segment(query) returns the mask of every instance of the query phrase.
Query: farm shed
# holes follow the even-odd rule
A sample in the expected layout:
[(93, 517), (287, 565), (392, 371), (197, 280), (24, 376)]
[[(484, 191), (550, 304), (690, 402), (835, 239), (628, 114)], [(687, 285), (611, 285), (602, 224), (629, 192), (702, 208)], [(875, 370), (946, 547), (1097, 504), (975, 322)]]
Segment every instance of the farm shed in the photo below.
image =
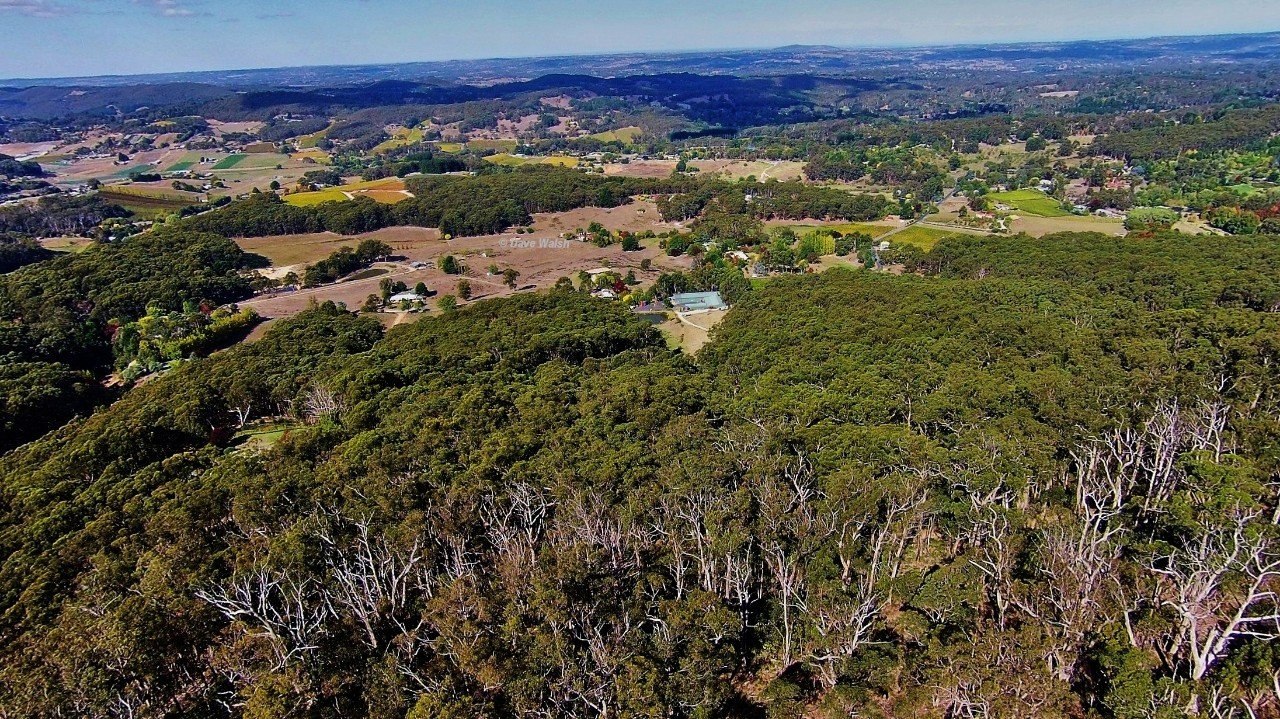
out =
[(728, 305), (724, 301), (719, 292), (713, 291), (709, 292), (699, 292), (681, 293), (674, 295), (669, 299), (677, 311), (686, 312), (693, 311), (727, 309)]

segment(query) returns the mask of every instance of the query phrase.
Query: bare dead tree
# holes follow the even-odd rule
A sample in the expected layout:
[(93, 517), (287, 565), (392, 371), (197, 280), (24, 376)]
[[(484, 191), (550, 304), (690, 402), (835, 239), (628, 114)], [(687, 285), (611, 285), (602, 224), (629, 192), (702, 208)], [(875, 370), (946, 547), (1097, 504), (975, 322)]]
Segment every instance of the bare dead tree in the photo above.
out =
[(344, 408), (341, 398), (334, 392), (326, 388), (318, 386), (314, 386), (307, 390), (303, 398), (303, 415), (309, 421), (316, 421), (323, 418), (327, 418), (341, 413)]
[(430, 596), (433, 585), (422, 538), (416, 537), (404, 544), (389, 541), (385, 535), (371, 536), (369, 518), (354, 521), (355, 538), (349, 543), (338, 542), (328, 531), (321, 531), (318, 538), (326, 545), (326, 565), (337, 589), (332, 594), (332, 603), (336, 614), (349, 617), (364, 630), (364, 638), (370, 648), (378, 648), (384, 643), (379, 634), (384, 622), (391, 624), (398, 635), (410, 634), (421, 628), (421, 619), (415, 627), (405, 625), (404, 613), (415, 596)]
[(236, 578), (226, 584), (195, 591), (195, 595), (212, 606), (243, 629), (247, 636), (265, 639), (271, 649), (274, 662), (272, 670), (279, 671), (318, 649), (318, 639), (325, 634), (325, 622), (335, 615), (326, 595), (310, 578), (298, 579), (288, 573), (259, 569)]
[(883, 598), (864, 580), (856, 583), (853, 592), (820, 593), (810, 598), (809, 609), (814, 630), (817, 636), (808, 649), (808, 660), (817, 666), (820, 680), (828, 690), (837, 684), (840, 663), (871, 642), (876, 624), (883, 606)]
[(1252, 637), (1268, 641), (1280, 638), (1280, 607), (1276, 591), (1280, 576), (1280, 548), (1275, 537), (1274, 523), (1261, 520), (1261, 510), (1249, 510), (1236, 506), (1222, 524), (1202, 527), (1183, 547), (1153, 558), (1149, 566), (1160, 580), (1163, 605), (1173, 610), (1179, 618), (1179, 626), (1173, 642), (1173, 654), (1184, 656), (1188, 664), (1188, 677), (1198, 681), (1227, 653), (1232, 643), (1239, 638)]
[(252, 402), (245, 401), (241, 404), (237, 404), (231, 407), (228, 411), (235, 416), (237, 423), (237, 429), (242, 429), (247, 423), (252, 416)]
[(981, 534), (986, 538), (979, 547), (978, 558), (970, 561), (984, 576), (990, 601), (994, 609), (994, 619), (998, 629), (1005, 629), (1013, 596), (1013, 573), (1016, 559), (1014, 550), (1010, 542), (1010, 525), (1004, 512), (990, 507), (981, 516), (982, 527)]

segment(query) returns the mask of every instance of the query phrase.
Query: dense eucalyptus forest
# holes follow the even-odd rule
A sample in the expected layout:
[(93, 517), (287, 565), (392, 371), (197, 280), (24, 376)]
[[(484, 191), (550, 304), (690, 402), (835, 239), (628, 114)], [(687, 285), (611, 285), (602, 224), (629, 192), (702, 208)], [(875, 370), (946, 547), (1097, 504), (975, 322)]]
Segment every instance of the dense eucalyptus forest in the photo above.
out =
[[(1280, 502), (1280, 317), (1279, 246), (1272, 236), (1215, 241), (1174, 234), (1128, 239), (1078, 235), (944, 239), (902, 276), (847, 269), (769, 281), (749, 290), (695, 358), (669, 349), (657, 331), (619, 306), (566, 290), (487, 301), (384, 331), (377, 321), (325, 303), (275, 325), (260, 341), (189, 361), (0, 459), (0, 704), (10, 716), (383, 717), (1276, 717), (1280, 662)], [(107, 362), (97, 331), (116, 314), (142, 311), (127, 289), (174, 280), (163, 268), (198, 259), (208, 268), (165, 296), (230, 301), (244, 295), (233, 270), (249, 260), (225, 240), (176, 229), (134, 247), (129, 283), (101, 282), (72, 255), (28, 268), (7, 279), (1, 309), (22, 328), (69, 312), (90, 362)], [(25, 350), (35, 372), (90, 370), (34, 343)], [(238, 429), (259, 422), (281, 428), (277, 442), (245, 442)], [(59, 302), (74, 286), (98, 292), (91, 307)]]

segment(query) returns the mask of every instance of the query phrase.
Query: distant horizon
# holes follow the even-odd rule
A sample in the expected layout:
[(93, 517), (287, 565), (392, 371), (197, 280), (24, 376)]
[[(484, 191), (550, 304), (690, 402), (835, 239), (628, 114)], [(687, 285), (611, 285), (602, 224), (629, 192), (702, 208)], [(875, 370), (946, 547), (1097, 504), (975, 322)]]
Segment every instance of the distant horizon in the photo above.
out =
[(679, 56), (712, 53), (768, 52), (792, 48), (805, 49), (828, 48), (839, 51), (940, 49), (974, 47), (1004, 47), (1026, 45), (1063, 45), (1088, 42), (1107, 43), (1157, 41), (1165, 39), (1219, 38), (1280, 35), (1280, 28), (1240, 32), (1196, 32), (1149, 35), (1129, 35), (1106, 37), (1078, 37), (1051, 39), (1002, 40), (994, 42), (968, 41), (925, 43), (839, 45), (819, 42), (812, 43), (794, 42), (774, 45), (699, 47), (655, 50), (625, 49), (603, 52), (574, 52), (522, 55), (497, 55), (440, 59), (374, 60), (359, 62), (325, 62), (294, 64), (186, 69), (116, 73), (0, 77), (0, 83), (41, 82), (159, 77), (177, 75), (243, 73), (335, 68), (360, 68), (367, 67), (473, 63), (638, 56)]
[(569, 0), (529, 0), (516, 6), (503, 0), (473, 0), (465, 5), (379, 0), (279, 0), (269, 5), (243, 0), (0, 0), (0, 19), (8, 28), (7, 52), (0, 59), (0, 76), (10, 80), (118, 77), (281, 68), (378, 65), (631, 54), (669, 54), (770, 49), (794, 45), (865, 49), (1133, 40), (1151, 38), (1261, 34), (1280, 31), (1280, 4), (1260, 7), (1246, 0), (1135, 0), (1121, 5), (1102, 0), (1076, 0), (1070, 3), (1026, 0), (794, 0), (783, 7), (760, 0), (742, 0), (729, 11), (707, 0), (598, 0), (588, 5)]

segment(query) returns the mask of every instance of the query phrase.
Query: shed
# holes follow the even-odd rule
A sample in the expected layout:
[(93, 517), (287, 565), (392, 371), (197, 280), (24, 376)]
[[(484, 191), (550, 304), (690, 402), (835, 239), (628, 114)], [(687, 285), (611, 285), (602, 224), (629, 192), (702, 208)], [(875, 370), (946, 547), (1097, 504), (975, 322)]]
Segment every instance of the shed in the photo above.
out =
[(711, 291), (709, 292), (697, 292), (681, 293), (671, 296), (670, 301), (677, 311), (683, 312), (727, 309), (728, 305), (724, 301), (719, 292)]

